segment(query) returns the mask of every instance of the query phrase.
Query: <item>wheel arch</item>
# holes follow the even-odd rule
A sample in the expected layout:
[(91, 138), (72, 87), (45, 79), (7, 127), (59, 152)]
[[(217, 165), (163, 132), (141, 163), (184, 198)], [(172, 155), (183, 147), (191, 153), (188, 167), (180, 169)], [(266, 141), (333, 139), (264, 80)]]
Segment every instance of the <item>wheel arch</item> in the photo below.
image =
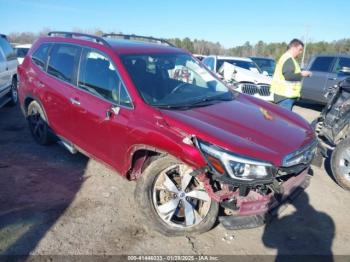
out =
[(156, 159), (169, 155), (177, 159), (194, 168), (199, 168), (205, 165), (205, 161), (204, 159), (198, 150), (194, 145), (180, 145), (173, 140), (173, 146), (171, 147), (171, 151), (164, 150), (154, 146), (144, 145), (134, 145), (131, 149), (129, 154), (127, 154), (128, 158), (126, 162), (129, 163), (127, 168), (126, 177), (130, 180), (135, 180), (139, 178), (142, 174), (146, 167)]
[(29, 116), (28, 115), (28, 108), (30, 104), (30, 103), (34, 101), (38, 103), (42, 110), (45, 116), (47, 124), (49, 125), (50, 122), (45, 110), (44, 106), (42, 104), (38, 98), (34, 96), (27, 96), (24, 100), (23, 111), (24, 109), (25, 117)]

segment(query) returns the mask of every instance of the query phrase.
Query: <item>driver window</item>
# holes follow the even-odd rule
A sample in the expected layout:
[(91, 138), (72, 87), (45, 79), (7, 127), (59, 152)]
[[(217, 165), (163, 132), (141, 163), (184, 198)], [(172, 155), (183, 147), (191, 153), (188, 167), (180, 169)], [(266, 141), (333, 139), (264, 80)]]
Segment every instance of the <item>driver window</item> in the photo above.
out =
[(97, 96), (108, 100), (115, 104), (124, 106), (128, 107), (132, 107), (131, 99), (114, 66), (107, 56), (95, 50), (90, 49), (88, 50), (84, 50), (83, 56), (80, 67), (79, 76), (78, 87), (87, 91)]
[(338, 72), (344, 67), (350, 67), (350, 58), (341, 58), (343, 57), (339, 58), (338, 63), (336, 67), (336, 72)]

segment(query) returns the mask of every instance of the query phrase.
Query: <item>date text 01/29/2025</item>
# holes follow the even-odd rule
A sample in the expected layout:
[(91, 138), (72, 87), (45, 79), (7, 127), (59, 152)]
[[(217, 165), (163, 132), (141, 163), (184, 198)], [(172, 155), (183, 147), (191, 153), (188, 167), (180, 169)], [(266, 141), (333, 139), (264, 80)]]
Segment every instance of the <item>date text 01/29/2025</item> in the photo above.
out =
[(130, 261), (218, 261), (218, 257), (216, 256), (196, 255), (198, 256), (190, 255), (178, 255), (180, 256), (174, 255), (165, 255), (167, 256), (157, 255), (154, 256), (150, 255), (138, 255), (134, 256), (127, 256), (127, 260)]

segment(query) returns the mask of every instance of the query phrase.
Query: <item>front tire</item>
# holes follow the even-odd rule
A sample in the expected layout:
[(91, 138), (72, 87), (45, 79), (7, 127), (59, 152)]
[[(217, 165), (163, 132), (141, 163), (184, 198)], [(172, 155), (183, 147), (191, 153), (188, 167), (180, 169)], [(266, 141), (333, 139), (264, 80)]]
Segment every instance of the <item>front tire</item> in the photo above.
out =
[(333, 175), (338, 184), (345, 189), (350, 190), (350, 139), (345, 139), (338, 144), (332, 154), (331, 163), (331, 167)]
[(27, 121), (28, 119), (29, 128), (33, 137), (38, 144), (43, 145), (47, 145), (53, 143), (54, 141), (52, 134), (50, 132), (46, 117), (42, 108), (38, 102), (37, 101), (33, 101), (29, 104), (27, 112)]
[(138, 181), (135, 191), (135, 198), (143, 215), (144, 224), (149, 228), (168, 236), (178, 236), (203, 233), (211, 229), (216, 221), (218, 213), (219, 207), (218, 203), (211, 199), (204, 188), (204, 184), (194, 177), (190, 176), (192, 169), (188, 166), (173, 157), (167, 156), (155, 160), (147, 167)]

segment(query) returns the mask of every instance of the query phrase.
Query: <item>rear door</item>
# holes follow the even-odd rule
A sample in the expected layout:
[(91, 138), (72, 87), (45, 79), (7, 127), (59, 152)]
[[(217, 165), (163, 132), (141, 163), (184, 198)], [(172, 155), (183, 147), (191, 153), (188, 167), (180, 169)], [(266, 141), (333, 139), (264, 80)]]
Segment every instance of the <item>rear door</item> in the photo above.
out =
[(128, 124), (129, 118), (133, 112), (131, 100), (111, 59), (104, 53), (95, 49), (84, 48), (80, 65), (78, 80), (78, 87), (75, 91), (72, 98), (76, 101), (72, 111), (75, 125), (74, 140), (79, 147), (93, 156), (120, 170), (124, 159), (126, 150), (125, 146), (128, 138), (128, 132), (129, 128)]
[(334, 75), (332, 71), (335, 60), (335, 56), (317, 56), (311, 63), (311, 65), (308, 70), (312, 72), (312, 76), (310, 77), (303, 78), (302, 85), (302, 98), (322, 103), (326, 103), (326, 99), (323, 97), (326, 91), (329, 78), (334, 78)]
[(47, 77), (40, 78), (38, 82), (38, 88), (43, 90), (44, 94), (41, 100), (44, 105), (51, 126), (57, 134), (71, 141), (73, 137), (74, 127), (74, 120), (72, 117), (72, 108), (75, 104), (72, 100), (72, 94), (76, 87), (75, 86), (77, 75), (78, 64), (82, 48), (78, 46), (70, 44), (65, 44), (55, 44), (51, 49), (48, 60), (47, 71)]

